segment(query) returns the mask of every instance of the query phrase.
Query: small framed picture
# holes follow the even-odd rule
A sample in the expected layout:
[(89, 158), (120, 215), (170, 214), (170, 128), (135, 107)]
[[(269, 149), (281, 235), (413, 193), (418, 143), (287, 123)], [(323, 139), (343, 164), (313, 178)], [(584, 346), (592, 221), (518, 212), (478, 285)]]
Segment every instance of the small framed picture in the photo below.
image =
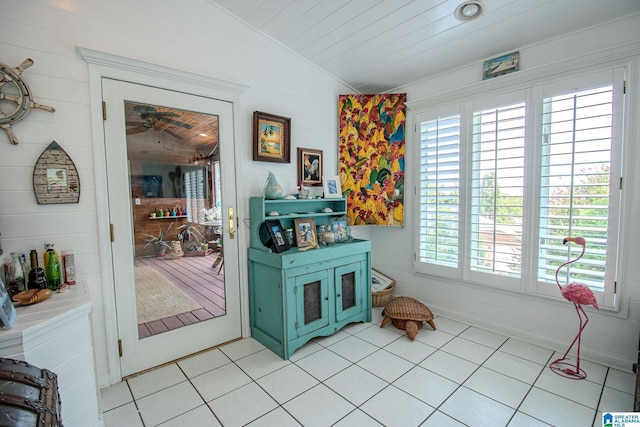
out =
[(383, 290), (394, 284), (394, 280), (384, 275), (378, 271), (372, 268), (371, 273), (371, 288), (372, 292), (375, 292)]
[(253, 135), (253, 161), (260, 161), (290, 163), (290, 126), (291, 118), (256, 111), (254, 112)]
[(319, 150), (303, 148), (298, 148), (298, 183), (302, 183), (302, 185), (311, 186), (322, 186), (323, 159), (323, 152)]
[(313, 218), (299, 218), (294, 220), (294, 229), (296, 244), (298, 248), (303, 248), (313, 246), (317, 246), (317, 236), (316, 231), (315, 222)]
[(290, 245), (288, 241), (285, 236), (285, 233), (283, 229), (279, 220), (266, 220), (265, 222), (269, 235), (271, 239), (271, 246), (276, 253), (279, 253), (289, 249)]
[(324, 198), (342, 198), (341, 182), (339, 176), (324, 176), (323, 179)]
[(68, 187), (67, 170), (63, 168), (46, 168), (47, 180), (47, 191), (50, 193), (64, 193), (68, 192)]
[(518, 51), (485, 61), (483, 65), (483, 80), (486, 80), (514, 72), (519, 70), (520, 65), (519, 60), (519, 52)]
[(334, 234), (335, 242), (339, 243), (343, 242), (347, 242), (352, 240), (350, 230), (349, 221), (349, 217), (342, 217), (340, 218), (335, 218), (331, 220), (331, 229)]

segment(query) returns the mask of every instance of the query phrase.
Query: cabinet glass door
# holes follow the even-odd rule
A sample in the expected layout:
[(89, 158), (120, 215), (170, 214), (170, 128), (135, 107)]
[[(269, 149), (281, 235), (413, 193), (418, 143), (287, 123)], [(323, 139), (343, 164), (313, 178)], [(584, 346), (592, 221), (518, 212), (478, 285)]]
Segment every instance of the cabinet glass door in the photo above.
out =
[(355, 263), (335, 268), (335, 278), (334, 279), (336, 296), (336, 320), (340, 321), (362, 311), (363, 303), (362, 269), (365, 268), (359, 263)]
[(299, 337), (329, 324), (328, 295), (328, 276), (326, 270), (295, 277), (296, 311), (296, 326), (297, 336)]

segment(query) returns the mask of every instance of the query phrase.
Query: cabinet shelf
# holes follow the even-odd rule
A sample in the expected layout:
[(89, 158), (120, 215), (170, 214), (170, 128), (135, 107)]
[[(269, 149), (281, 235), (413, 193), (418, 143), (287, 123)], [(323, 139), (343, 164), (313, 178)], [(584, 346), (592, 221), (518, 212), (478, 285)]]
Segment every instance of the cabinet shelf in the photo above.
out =
[(335, 216), (341, 216), (346, 214), (346, 211), (332, 212), (301, 212), (288, 214), (278, 215), (267, 215), (264, 219), (290, 219), (312, 217)]
[(172, 216), (154, 217), (149, 217), (150, 220), (161, 220), (172, 219), (185, 218), (189, 217), (186, 215), (175, 215), (177, 216)]
[[(329, 224), (332, 218), (346, 215), (346, 198), (334, 198), (328, 199), (324, 198), (308, 199), (286, 199), (268, 200), (261, 197), (252, 197), (250, 201), (251, 223), (251, 247), (263, 250), (270, 251), (270, 249), (264, 246), (261, 237), (261, 227), (265, 220), (279, 220), (284, 229), (292, 228), (294, 219), (301, 218), (313, 218), (316, 225), (324, 225)], [(331, 212), (323, 212), (327, 208), (331, 209)], [(273, 212), (277, 212), (277, 215), (268, 215)]]

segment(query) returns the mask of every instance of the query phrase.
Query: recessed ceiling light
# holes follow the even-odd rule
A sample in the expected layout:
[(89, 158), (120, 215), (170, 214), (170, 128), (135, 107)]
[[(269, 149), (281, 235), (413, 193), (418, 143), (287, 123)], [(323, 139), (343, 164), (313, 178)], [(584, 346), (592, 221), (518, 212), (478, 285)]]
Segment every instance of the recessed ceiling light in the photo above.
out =
[(473, 20), (481, 16), (484, 12), (484, 5), (479, 1), (470, 0), (472, 1), (466, 1), (459, 5), (455, 10), (454, 15), (459, 21), (466, 22)]
[(204, 133), (200, 133), (199, 136), (204, 137), (208, 136), (208, 135)]

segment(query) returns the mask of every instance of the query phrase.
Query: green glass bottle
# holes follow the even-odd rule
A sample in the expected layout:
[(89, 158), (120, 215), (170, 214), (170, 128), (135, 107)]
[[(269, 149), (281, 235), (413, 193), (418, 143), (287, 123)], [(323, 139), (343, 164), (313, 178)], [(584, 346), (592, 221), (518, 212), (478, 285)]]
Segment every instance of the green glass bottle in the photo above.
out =
[(46, 251), (50, 253), (48, 253), (47, 262), (45, 266), (45, 273), (47, 281), (47, 288), (53, 291), (57, 290), (57, 289), (61, 282), (60, 279), (60, 265), (57, 256), (56, 252), (51, 249)]

